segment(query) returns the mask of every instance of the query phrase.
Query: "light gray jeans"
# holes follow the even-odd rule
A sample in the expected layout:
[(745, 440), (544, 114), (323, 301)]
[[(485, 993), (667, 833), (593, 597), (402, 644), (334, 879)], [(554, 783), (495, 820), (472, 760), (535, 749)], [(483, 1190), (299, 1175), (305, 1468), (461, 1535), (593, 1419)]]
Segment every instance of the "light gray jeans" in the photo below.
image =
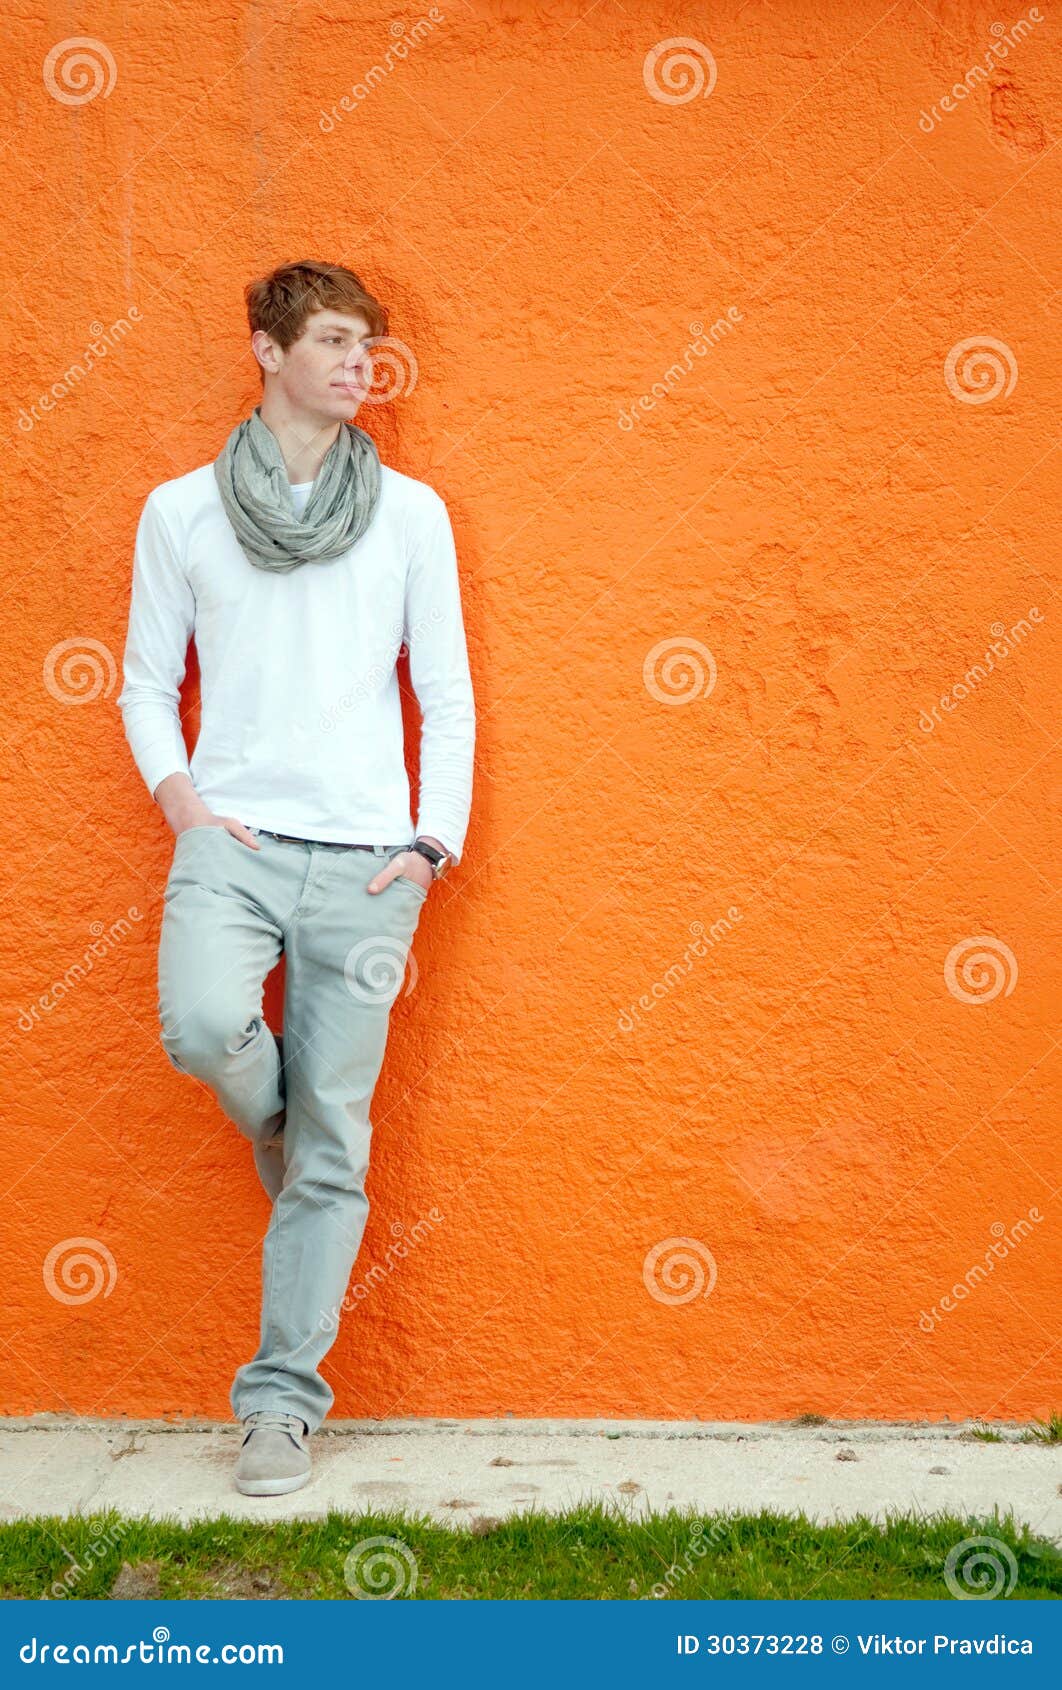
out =
[[(428, 890), (401, 874), (377, 894), (367, 884), (404, 845), (356, 849), (336, 844), (283, 840), (256, 828), (257, 852), (219, 825), (205, 824), (178, 833), (164, 895), (158, 969), (161, 1042), (175, 1068), (208, 1084), (227, 1116), (251, 1142), (259, 1175), (274, 1203), (263, 1246), (260, 1342), (257, 1352), (235, 1375), (229, 1399), (237, 1419), (263, 1408), (294, 1413), (315, 1432), (335, 1399), (317, 1367), (332, 1343), (369, 1212), (365, 1188), (371, 1136), (370, 1105), (385, 1049), (391, 1007), (403, 984), (407, 955)], [(264, 981), (283, 953), (287, 964), (281, 1045), (263, 1020)]]

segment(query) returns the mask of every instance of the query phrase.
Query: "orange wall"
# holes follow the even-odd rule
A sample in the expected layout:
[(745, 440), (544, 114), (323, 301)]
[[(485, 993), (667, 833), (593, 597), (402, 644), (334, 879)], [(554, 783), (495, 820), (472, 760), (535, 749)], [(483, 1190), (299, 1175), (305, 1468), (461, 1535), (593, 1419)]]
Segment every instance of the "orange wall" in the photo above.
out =
[[(242, 283), (271, 264), (307, 254), (349, 262), (386, 301), (419, 369), (411, 393), (361, 413), (386, 461), (439, 489), (456, 526), (479, 720), (477, 789), (465, 861), (424, 912), (376, 1098), (370, 1222), (354, 1278), (394, 1263), (348, 1317), (326, 1366), (340, 1415), (1026, 1417), (1058, 1408), (1058, 974), (1057, 535), (1062, 277), (1062, 55), (1054, 10), (946, 111), (939, 102), (1023, 11), (961, 1), (666, 8), (462, 2), (345, 111), (338, 102), (387, 51), (391, 14), (363, 4), (209, 8), (177, 0), (161, 8), (22, 9), (3, 68), (9, 154), (7, 343), (16, 348), (4, 509), (9, 681), (3, 845), (5, 1044), (3, 1410), (227, 1417), (230, 1376), (257, 1344), (259, 1248), (268, 1213), (245, 1142), (158, 1044), (155, 956), (171, 837), (132, 766), (116, 709), (136, 516), (150, 487), (209, 460), (259, 395), (242, 316)], [(99, 93), (60, 100), (41, 67), (76, 26), (105, 44)], [(652, 49), (687, 29), (712, 54), (701, 93), (669, 82)], [(64, 1276), (74, 1239), (87, 1239), (104, 1276), (84, 1302)], [(119, 318), (131, 325), (66, 392), (62, 374)], [(677, 1239), (693, 1239), (701, 1284), (671, 1261)], [(982, 938), (993, 964), (970, 975), (961, 949)], [(963, 680), (1003, 629), (994, 671)], [(194, 665), (186, 693), (190, 744), (197, 724)]]

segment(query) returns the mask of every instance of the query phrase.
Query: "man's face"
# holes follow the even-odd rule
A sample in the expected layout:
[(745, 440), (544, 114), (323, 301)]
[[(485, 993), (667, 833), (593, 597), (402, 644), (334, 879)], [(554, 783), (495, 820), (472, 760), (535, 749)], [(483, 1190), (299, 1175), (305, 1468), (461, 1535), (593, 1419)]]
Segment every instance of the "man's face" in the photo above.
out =
[(302, 334), (286, 351), (276, 348), (279, 369), (266, 377), (279, 385), (293, 408), (326, 419), (348, 419), (357, 410), (372, 384), (372, 365), (368, 345), (370, 325), (360, 313), (350, 315), (330, 310), (317, 310), (308, 316)]

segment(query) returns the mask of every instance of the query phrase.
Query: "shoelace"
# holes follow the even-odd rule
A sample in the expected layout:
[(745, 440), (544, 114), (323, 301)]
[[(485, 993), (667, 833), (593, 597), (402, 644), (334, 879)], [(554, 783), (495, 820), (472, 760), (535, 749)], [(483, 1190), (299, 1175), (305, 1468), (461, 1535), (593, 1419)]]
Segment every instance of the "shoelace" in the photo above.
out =
[(275, 1411), (255, 1411), (248, 1419), (248, 1432), (263, 1426), (272, 1426), (287, 1430), (300, 1439), (304, 1436), (304, 1421), (299, 1417)]

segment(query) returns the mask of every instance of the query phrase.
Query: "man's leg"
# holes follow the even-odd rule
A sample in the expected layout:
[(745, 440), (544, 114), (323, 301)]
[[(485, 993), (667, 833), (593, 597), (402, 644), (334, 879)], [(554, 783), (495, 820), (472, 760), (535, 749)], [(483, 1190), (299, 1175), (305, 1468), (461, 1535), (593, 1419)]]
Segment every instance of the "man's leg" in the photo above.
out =
[[(282, 1124), (268, 1140), (256, 1139), (252, 1146), (254, 1160), (261, 1182), (272, 1202), (282, 1188), (284, 1173), (284, 1133)], [(280, 1087), (281, 1095), (285, 1095), (283, 1033), (276, 1035), (281, 1073)]]
[(264, 982), (282, 952), (282, 928), (275, 911), (285, 912), (297, 900), (301, 877), (279, 853), (255, 852), (221, 826), (209, 825), (178, 834), (166, 887), (159, 947), (159, 1002), (161, 1042), (175, 1068), (208, 1083), (229, 1119), (256, 1145), (265, 1143), (284, 1122), (284, 1088), (277, 1042), (262, 1017)]
[(426, 894), (415, 882), (396, 876), (380, 894), (369, 894), (366, 886), (388, 859), (384, 854), (317, 846), (304, 894), (285, 934), (286, 978), (284, 1049), (287, 1092), (285, 1135), (286, 1173), (263, 1245), (263, 1299), (259, 1351), (237, 1371), (230, 1394), (234, 1412), (240, 1419), (260, 1408), (296, 1414), (315, 1432), (331, 1407), (335, 1395), (317, 1369), (335, 1337), (350, 1274), (360, 1246), (369, 1206), (365, 1191), (371, 1133), (370, 1103), (383, 1060), (391, 1007), (401, 988), (408, 951)]

